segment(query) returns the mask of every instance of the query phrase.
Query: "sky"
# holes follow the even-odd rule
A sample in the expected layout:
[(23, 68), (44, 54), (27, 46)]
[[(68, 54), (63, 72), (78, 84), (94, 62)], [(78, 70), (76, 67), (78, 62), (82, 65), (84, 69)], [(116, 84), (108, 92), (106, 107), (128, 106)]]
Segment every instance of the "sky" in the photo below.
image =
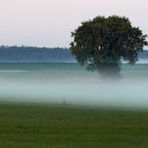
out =
[(142, 28), (144, 34), (148, 34), (148, 0), (0, 0), (0, 45), (10, 45), (8, 46), (17, 45), (19, 46), (24, 45), (30, 46), (49, 47), (69, 47), (69, 45), (72, 40), (71, 36), (71, 32), (75, 30), (79, 25), (80, 27), (81, 22), (91, 19), (99, 15), (107, 16), (114, 15), (125, 16), (129, 18), (134, 26)]

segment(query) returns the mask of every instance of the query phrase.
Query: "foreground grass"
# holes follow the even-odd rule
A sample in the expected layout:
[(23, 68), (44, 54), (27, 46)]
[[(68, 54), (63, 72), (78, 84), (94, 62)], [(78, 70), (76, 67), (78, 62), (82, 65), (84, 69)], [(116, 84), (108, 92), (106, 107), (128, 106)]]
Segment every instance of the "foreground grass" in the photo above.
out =
[(148, 112), (128, 111), (123, 111), (107, 109), (89, 109), (77, 107), (59, 106), (26, 105), (4, 104), (0, 104), (0, 147), (3, 148), (147, 148), (148, 144)]

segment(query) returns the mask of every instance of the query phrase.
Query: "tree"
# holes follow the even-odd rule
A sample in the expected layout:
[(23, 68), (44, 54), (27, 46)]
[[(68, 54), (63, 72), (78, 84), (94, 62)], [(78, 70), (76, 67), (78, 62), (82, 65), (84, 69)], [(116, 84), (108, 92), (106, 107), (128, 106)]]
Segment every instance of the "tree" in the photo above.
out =
[(70, 44), (72, 53), (76, 58), (79, 63), (87, 66), (87, 69), (92, 71), (96, 70), (102, 74), (105, 75), (109, 75), (111, 76), (118, 75), (120, 71), (121, 65), (123, 60), (127, 61), (130, 64), (134, 64), (138, 59), (138, 54), (143, 51), (143, 47), (148, 44), (146, 40), (147, 36), (143, 34), (141, 30), (137, 27), (133, 27), (131, 23), (128, 18), (124, 17), (114, 16), (105, 17), (103, 16), (99, 16), (91, 20), (83, 22), (82, 22), (81, 26), (77, 28), (73, 33), (72, 31), (72, 36), (75, 40)]

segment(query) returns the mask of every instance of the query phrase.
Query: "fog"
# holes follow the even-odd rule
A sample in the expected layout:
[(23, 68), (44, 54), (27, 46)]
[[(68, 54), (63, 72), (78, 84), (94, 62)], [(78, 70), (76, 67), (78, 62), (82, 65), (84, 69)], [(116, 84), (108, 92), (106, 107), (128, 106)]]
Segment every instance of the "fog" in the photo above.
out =
[(66, 104), (79, 104), (83, 105), (114, 106), (121, 106), (144, 107), (148, 107), (148, 90), (147, 92), (148, 84), (145, 82), (138, 83), (134, 82), (127, 82), (105, 83), (101, 82), (98, 84), (90, 83), (84, 82), (86, 83), (67, 83), (66, 84), (64, 80), (59, 81), (61, 82), (43, 83), (38, 83), (40, 82), (32, 83), (23, 81), (21, 82), (16, 82), (1, 81), (2, 86), (0, 90), (1, 97), (7, 100), (8, 101), (31, 102), (54, 103), (62, 104), (63, 102)]
[(17, 102), (38, 103), (61, 104), (73, 105), (102, 106), (125, 107), (136, 107), (143, 108), (148, 107), (148, 78), (147, 65), (144, 65), (144, 67), (141, 65), (134, 67), (128, 67), (128, 66), (121, 71), (122, 78), (117, 80), (102, 80), (100, 76), (95, 72), (94, 73), (86, 71), (84, 67), (81, 67), (75, 64), (71, 65), (66, 65), (62, 66), (62, 70), (60, 69), (61, 65), (56, 65), (51, 68), (43, 70), (44, 68), (41, 70), (38, 69), (34, 71), (20, 70), (12, 69), (14, 70), (0, 70), (0, 102)]

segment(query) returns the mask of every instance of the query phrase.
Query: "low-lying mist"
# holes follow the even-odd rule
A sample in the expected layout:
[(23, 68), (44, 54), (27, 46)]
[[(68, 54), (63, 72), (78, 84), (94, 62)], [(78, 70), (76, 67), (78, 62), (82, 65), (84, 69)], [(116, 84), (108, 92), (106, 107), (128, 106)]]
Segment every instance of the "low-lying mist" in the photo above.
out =
[(97, 73), (88, 72), (83, 68), (77, 65), (69, 65), (67, 64), (61, 68), (61, 65), (54, 65), (58, 67), (51, 66), (53, 67), (49, 70), (40, 69), (33, 71), (31, 70), (21, 69), (1, 70), (0, 73), (0, 101), (19, 102), (25, 102), (38, 103), (36, 102), (45, 103), (71, 104), (86, 105), (104, 106), (125, 107), (148, 107), (148, 73), (147, 66), (144, 66), (143, 69), (139, 66), (131, 68), (129, 67), (124, 68), (121, 72), (122, 78), (117, 80), (102, 80)]

